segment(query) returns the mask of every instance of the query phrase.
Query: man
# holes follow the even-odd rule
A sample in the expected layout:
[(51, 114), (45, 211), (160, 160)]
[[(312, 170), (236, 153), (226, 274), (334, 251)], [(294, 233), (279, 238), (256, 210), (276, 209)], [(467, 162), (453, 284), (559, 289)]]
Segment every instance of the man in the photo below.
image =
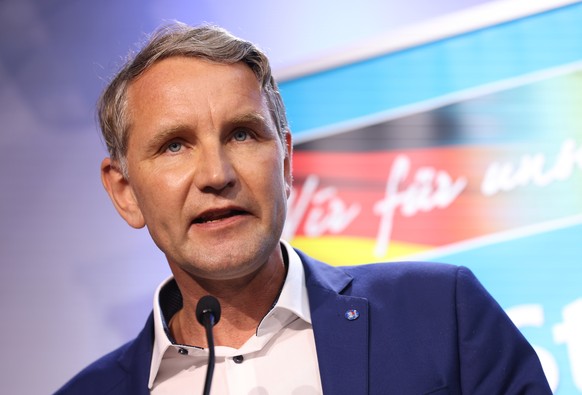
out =
[(204, 328), (197, 322), (195, 308), (201, 296), (215, 295), (223, 308), (220, 322), (215, 326), (216, 364), (212, 392), (221, 394), (550, 394), (537, 355), (504, 313), (466, 268), (423, 263), (385, 264), (335, 268), (313, 260), (280, 239), (286, 215), (286, 202), (291, 190), (291, 137), (283, 106), (266, 56), (250, 43), (234, 37), (219, 28), (174, 24), (158, 31), (145, 46), (117, 75), (103, 94), (99, 110), (101, 126), (110, 155), (102, 164), (102, 181), (117, 211), (133, 228), (147, 227), (155, 243), (165, 254), (173, 276), (158, 287), (152, 314), (139, 337), (87, 367), (60, 390), (57, 394), (193, 394), (202, 392), (208, 352)]

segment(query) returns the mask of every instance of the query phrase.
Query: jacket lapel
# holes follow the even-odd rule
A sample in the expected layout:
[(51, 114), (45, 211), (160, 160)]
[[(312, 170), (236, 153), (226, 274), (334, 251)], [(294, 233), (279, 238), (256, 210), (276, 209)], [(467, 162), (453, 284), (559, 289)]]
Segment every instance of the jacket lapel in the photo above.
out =
[(347, 394), (366, 394), (368, 390), (368, 302), (365, 298), (347, 295), (352, 278), (342, 270), (317, 262), (298, 251), (304, 265), (308, 292), (319, 367), (323, 390), (326, 395)]

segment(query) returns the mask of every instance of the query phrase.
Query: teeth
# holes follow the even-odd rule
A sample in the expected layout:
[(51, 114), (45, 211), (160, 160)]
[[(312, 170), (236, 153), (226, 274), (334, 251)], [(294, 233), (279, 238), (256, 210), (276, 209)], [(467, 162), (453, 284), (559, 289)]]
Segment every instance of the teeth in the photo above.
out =
[(199, 223), (209, 223), (216, 222), (234, 215), (240, 214), (240, 212), (236, 211), (230, 211), (218, 215), (216, 216), (212, 216), (211, 214), (210, 218), (199, 218), (194, 221), (194, 222)]

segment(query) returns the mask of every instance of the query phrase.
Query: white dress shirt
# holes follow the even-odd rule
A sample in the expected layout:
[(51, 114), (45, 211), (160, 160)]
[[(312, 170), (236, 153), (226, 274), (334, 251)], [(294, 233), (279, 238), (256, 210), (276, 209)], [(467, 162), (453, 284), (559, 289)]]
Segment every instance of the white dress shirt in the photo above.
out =
[[(282, 241), (281, 244), (288, 268), (286, 279), (276, 304), (263, 319), (259, 325), (255, 334), (239, 349), (222, 346), (215, 347), (216, 361), (212, 384), (211, 393), (216, 395), (241, 394), (249, 395), (284, 394), (309, 395), (322, 394), (321, 385), (303, 266), (298, 255), (286, 242)], [(154, 300), (154, 318), (155, 336), (149, 381), (149, 387), (152, 395), (163, 395), (201, 394), (204, 387), (208, 350), (197, 347), (176, 344), (171, 337), (167, 324), (171, 318), (181, 307), (181, 296), (174, 280), (171, 276), (158, 287)]]

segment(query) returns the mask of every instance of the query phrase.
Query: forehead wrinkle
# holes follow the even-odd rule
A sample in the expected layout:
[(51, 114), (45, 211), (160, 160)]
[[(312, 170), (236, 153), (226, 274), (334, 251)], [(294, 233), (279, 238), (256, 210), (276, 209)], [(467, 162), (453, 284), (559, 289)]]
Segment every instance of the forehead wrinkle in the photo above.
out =
[[(276, 125), (269, 108), (268, 102), (259, 84), (258, 89), (258, 93), (260, 97), (260, 103), (259, 108), (251, 104), (251, 108), (241, 111), (241, 113), (235, 114), (229, 120), (230, 123), (249, 124), (260, 124), (272, 129), (276, 134), (277, 130)], [(249, 97), (249, 102), (254, 102), (257, 97)], [(254, 96), (254, 93), (250, 95)]]
[(271, 126), (268, 120), (262, 113), (263, 108), (258, 108), (252, 103), (252, 99), (248, 102), (241, 101), (236, 105), (226, 109), (220, 104), (217, 106), (213, 105), (211, 97), (207, 97), (209, 115), (207, 119), (211, 128), (211, 130), (220, 131), (225, 127), (230, 127), (238, 125), (250, 124), (253, 125), (262, 125)]

